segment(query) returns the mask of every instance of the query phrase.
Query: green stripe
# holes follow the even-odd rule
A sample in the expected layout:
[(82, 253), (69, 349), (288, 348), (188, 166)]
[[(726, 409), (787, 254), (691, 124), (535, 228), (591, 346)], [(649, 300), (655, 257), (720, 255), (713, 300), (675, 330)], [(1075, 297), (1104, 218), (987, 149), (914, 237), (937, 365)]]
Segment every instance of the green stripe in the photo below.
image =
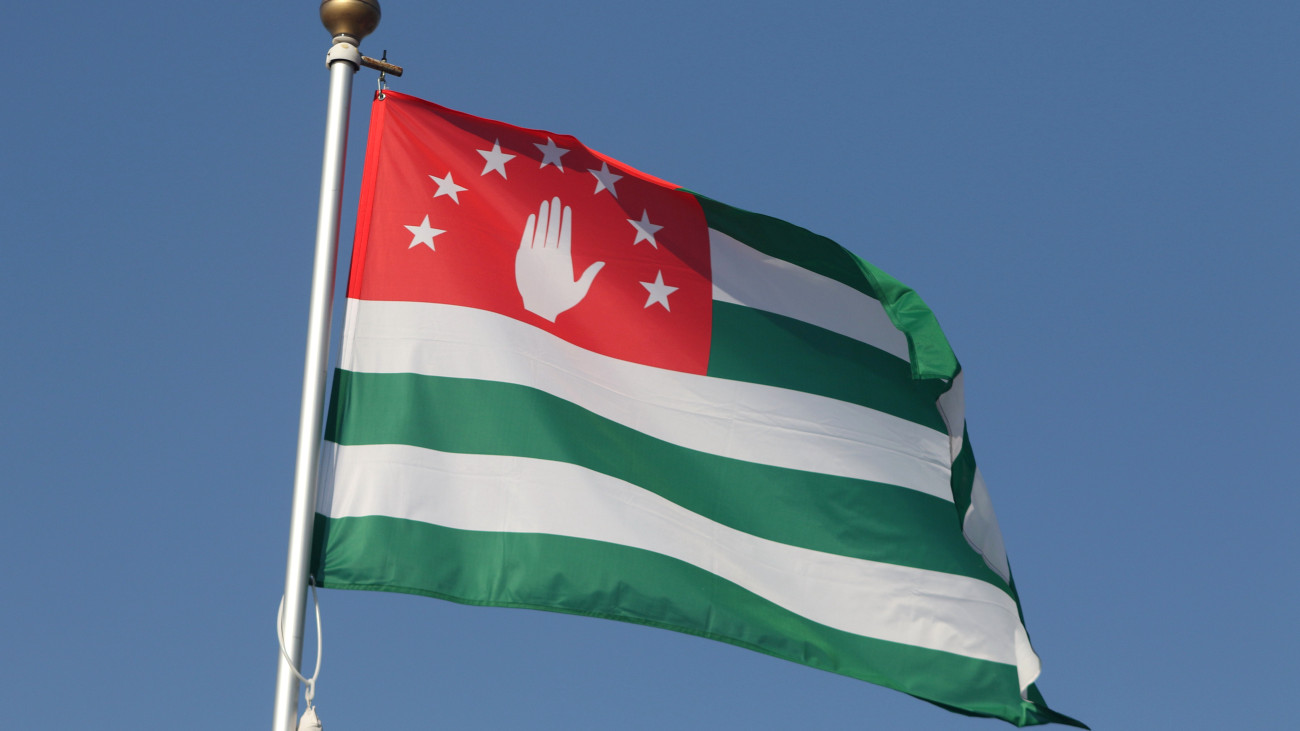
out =
[(914, 377), (950, 379), (955, 377), (960, 369), (957, 359), (934, 314), (916, 292), (868, 262), (854, 255), (857, 266), (865, 277), (869, 280), (895, 326), (906, 335), (909, 345), (909, 357)]
[(764, 465), (703, 453), (653, 438), (545, 392), (514, 384), (407, 374), (368, 374), (337, 370), (325, 438), (342, 445), (401, 444), (463, 454), (505, 455), (568, 462), (634, 484), (711, 520), (755, 536), (823, 552), (967, 576), (1008, 588), (961, 536), (960, 516), (952, 503), (918, 491), (868, 481)]
[(693, 565), (644, 550), (589, 540), (551, 535), (466, 531), (382, 516), (328, 519), (316, 516), (312, 573), (322, 587), (402, 592), (445, 599), (467, 604), (548, 610), (643, 624), (711, 638), (810, 666), (881, 684), (966, 713), (999, 717), (1022, 725), (1050, 721), (1020, 699), (1016, 667), (860, 636), (815, 623)]
[(780, 259), (844, 284), (870, 297), (881, 299), (871, 283), (861, 272), (852, 254), (834, 241), (777, 218), (740, 209), (692, 192), (702, 207), (708, 227), (725, 234), (769, 256)]
[(953, 378), (958, 370), (957, 361), (933, 313), (915, 292), (832, 240), (776, 218), (735, 208), (692, 192), (702, 208), (709, 227), (727, 235), (765, 254), (788, 262), (846, 285), (881, 302), (893, 323), (908, 339), (912, 373), (917, 378)]
[(937, 398), (948, 389), (948, 384), (936, 379), (914, 380), (907, 362), (865, 343), (795, 319), (730, 303), (714, 301), (712, 342), (707, 376), (782, 387), (857, 404), (926, 426), (946, 434), (947, 427), (937, 407)]

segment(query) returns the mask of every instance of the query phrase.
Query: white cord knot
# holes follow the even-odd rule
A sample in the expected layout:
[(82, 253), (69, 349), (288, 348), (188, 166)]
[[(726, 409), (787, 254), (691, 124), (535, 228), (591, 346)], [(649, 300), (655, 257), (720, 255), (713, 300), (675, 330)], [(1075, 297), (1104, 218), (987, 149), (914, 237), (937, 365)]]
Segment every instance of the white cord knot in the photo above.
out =
[(316, 714), (314, 706), (308, 705), (308, 706), (297, 726), (297, 731), (321, 731), (323, 725)]

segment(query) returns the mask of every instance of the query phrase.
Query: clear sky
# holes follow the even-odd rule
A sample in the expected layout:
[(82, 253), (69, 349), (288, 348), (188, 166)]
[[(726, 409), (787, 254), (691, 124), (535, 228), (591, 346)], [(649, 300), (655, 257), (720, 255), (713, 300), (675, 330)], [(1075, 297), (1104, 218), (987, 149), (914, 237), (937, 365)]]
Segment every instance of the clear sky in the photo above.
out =
[[(406, 66), (393, 88), (478, 115), (571, 135), (635, 167), (730, 204), (784, 218), (839, 241), (917, 290), (936, 312), (965, 368), (968, 428), (1002, 525), (1050, 705), (1099, 729), (1293, 729), (1300, 637), (1297, 448), (1297, 273), (1300, 269), (1300, 7), (1293, 3), (970, 1), (552, 3), (383, 1), (384, 21), (361, 48)], [(0, 377), (0, 549), (0, 724), (5, 728), (238, 729), (270, 726), (276, 656), (274, 616), (283, 579), (325, 108), (328, 40), (314, 2), (46, 1), (9, 7), (0, 151)], [(469, 608), (419, 597), (324, 591), (325, 655), (317, 702), (327, 728), (714, 729), (974, 729), (1005, 725), (951, 714), (902, 694), (703, 639), (618, 623), (530, 611)], [(375, 72), (357, 74), (343, 226), (346, 264)]]

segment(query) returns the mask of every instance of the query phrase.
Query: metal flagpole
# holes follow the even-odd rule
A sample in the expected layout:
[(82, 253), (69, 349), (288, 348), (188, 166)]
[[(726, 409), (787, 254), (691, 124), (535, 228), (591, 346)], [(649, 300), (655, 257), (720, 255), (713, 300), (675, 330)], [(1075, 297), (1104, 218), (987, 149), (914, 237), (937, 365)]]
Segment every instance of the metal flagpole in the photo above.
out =
[(296, 457), (289, 544), (283, 598), (283, 634), (285, 644), (278, 661), (273, 731), (292, 731), (296, 728), (299, 684), (295, 669), (301, 662), (307, 585), (315, 507), (330, 338), (342, 187), (353, 75), (363, 63), (357, 44), (378, 26), (381, 14), (378, 0), (321, 0), (320, 18), (334, 39), (327, 57), (330, 81), (315, 250), (299, 432)]

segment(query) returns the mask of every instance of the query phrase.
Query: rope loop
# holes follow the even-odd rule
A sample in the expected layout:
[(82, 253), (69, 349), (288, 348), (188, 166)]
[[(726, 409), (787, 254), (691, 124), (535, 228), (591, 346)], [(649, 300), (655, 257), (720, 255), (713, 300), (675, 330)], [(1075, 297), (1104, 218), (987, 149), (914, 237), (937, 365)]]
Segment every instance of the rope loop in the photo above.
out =
[(311, 679), (304, 677), (291, 659), (285, 647), (283, 634), (284, 597), (281, 598), (277, 615), (277, 635), (280, 651), (282, 656), (296, 677), (306, 685), (305, 696), (308, 708), (312, 708), (315, 691), (315, 684), (320, 672), (322, 653), (322, 635), (319, 604), (314, 577), (309, 574), (308, 579), (315, 611), (317, 638), (316, 665)]

